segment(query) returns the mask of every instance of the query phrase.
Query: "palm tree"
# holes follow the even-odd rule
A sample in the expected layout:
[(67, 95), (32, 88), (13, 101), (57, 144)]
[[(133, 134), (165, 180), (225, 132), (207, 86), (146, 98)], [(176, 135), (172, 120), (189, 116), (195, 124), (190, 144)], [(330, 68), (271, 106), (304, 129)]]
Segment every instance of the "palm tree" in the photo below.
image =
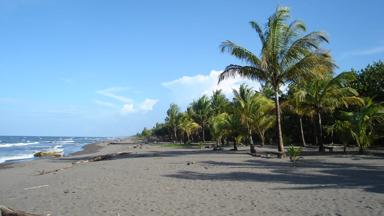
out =
[(228, 65), (219, 77), (219, 82), (227, 78), (238, 75), (253, 80), (259, 80), (271, 86), (274, 94), (277, 124), (278, 150), (281, 157), (285, 157), (281, 126), (281, 115), (279, 99), (279, 91), (281, 86), (286, 83), (301, 77), (311, 77), (320, 73), (325, 70), (332, 70), (334, 66), (332, 59), (328, 53), (320, 49), (320, 44), (328, 41), (324, 33), (320, 32), (312, 32), (304, 36), (301, 34), (307, 30), (304, 23), (300, 21), (294, 21), (288, 25), (287, 21), (290, 12), (288, 7), (278, 7), (273, 15), (269, 17), (264, 31), (260, 25), (253, 21), (250, 22), (251, 27), (256, 31), (260, 39), (262, 47), (260, 57), (247, 49), (236, 44), (230, 41), (226, 41), (221, 44), (221, 52), (227, 52), (249, 64), (245, 66), (235, 65)]
[(258, 94), (256, 94), (253, 99), (252, 102), (252, 112), (251, 114), (252, 124), (251, 124), (255, 131), (259, 136), (261, 140), (261, 146), (264, 146), (265, 142), (265, 135), (266, 131), (274, 126), (275, 122), (275, 117), (272, 113), (273, 109), (274, 109), (274, 105), (273, 101), (266, 97), (262, 95)]
[(337, 134), (344, 147), (342, 151), (346, 152), (348, 143), (351, 140), (350, 125), (351, 127), (350, 122), (349, 122), (345, 120), (335, 120), (335, 122), (327, 127), (326, 126), (326, 131), (331, 134), (332, 138), (332, 144), (333, 142), (333, 138), (335, 133)]
[(171, 130), (172, 132), (171, 138), (172, 137), (174, 143), (177, 139), (177, 134), (178, 118), (180, 111), (179, 112), (179, 107), (175, 104), (171, 104), (168, 110), (167, 111), (167, 116), (165, 120), (166, 123)]
[(204, 96), (200, 97), (197, 101), (193, 101), (191, 105), (188, 110), (190, 113), (195, 122), (199, 124), (201, 128), (202, 132), (202, 135), (203, 143), (205, 143), (205, 130), (209, 122), (209, 120), (211, 116), (211, 103), (209, 99), (205, 94)]
[(214, 91), (211, 97), (211, 101), (212, 113), (214, 115), (218, 115), (227, 111), (229, 107), (229, 102), (228, 100), (222, 92), (222, 90), (217, 90), (215, 91)]
[(313, 110), (309, 109), (309, 108), (304, 106), (305, 93), (306, 92), (299, 88), (303, 85), (301, 84), (303, 83), (299, 82), (297, 83), (293, 83), (290, 87), (290, 92), (288, 98), (288, 99), (284, 104), (283, 102), (283, 107), (297, 115), (299, 118), (300, 134), (303, 148), (307, 145), (306, 144), (304, 132), (303, 125), (303, 117), (306, 116), (313, 116), (314, 114)]
[(239, 117), (240, 121), (247, 131), (247, 135), (249, 139), (250, 149), (250, 153), (255, 155), (256, 151), (252, 136), (253, 127), (252, 126), (253, 121), (252, 117), (253, 109), (253, 99), (255, 95), (254, 91), (251, 88), (244, 84), (242, 84), (239, 89), (240, 90), (233, 90), (234, 98), (234, 110)]
[(211, 132), (216, 141), (216, 147), (218, 147), (220, 142), (220, 141), (226, 133), (228, 118), (228, 114), (226, 113), (222, 113), (212, 117), (210, 120), (210, 124)]
[(178, 127), (182, 132), (186, 134), (187, 138), (187, 142), (190, 142), (191, 140), (190, 138), (192, 134), (200, 128), (200, 126), (195, 122), (192, 119), (188, 114), (189, 113), (182, 113), (180, 117), (180, 119)]
[(237, 151), (238, 149), (238, 144), (240, 144), (243, 138), (247, 136), (247, 134), (246, 130), (242, 124), (241, 121), (240, 116), (237, 112), (230, 114), (227, 119), (227, 127), (228, 135), (233, 137), (234, 141), (233, 146), (234, 144), (234, 149), (232, 150)]
[(357, 91), (350, 86), (351, 82), (356, 79), (355, 74), (351, 72), (344, 72), (333, 78), (331, 73), (327, 75), (322, 78), (313, 79), (309, 82), (301, 83), (301, 95), (305, 98), (302, 102), (303, 106), (311, 109), (315, 115), (317, 119), (317, 133), (318, 137), (317, 139), (319, 146), (319, 151), (322, 152), (324, 151), (322, 122), (321, 114), (327, 112), (332, 112), (336, 109), (340, 107), (347, 107), (352, 104), (361, 104), (362, 102), (361, 98), (358, 97)]
[(356, 142), (359, 147), (359, 152), (362, 153), (368, 148), (375, 138), (383, 137), (383, 131), (378, 130), (383, 129), (384, 117), (384, 102), (374, 104), (371, 98), (365, 98), (364, 104), (358, 111), (354, 112), (347, 112), (344, 114), (348, 117), (350, 132), (353, 138)]

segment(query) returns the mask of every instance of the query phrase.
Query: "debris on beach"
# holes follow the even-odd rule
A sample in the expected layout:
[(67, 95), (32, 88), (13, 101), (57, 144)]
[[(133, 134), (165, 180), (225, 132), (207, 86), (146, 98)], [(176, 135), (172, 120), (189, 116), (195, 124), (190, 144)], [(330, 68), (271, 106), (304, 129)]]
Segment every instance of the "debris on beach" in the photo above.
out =
[(42, 216), (40, 215), (32, 214), (17, 210), (16, 210), (9, 208), (8, 208), (4, 206), (0, 206), (0, 210), (1, 216)]
[(195, 164), (195, 161), (190, 161), (192, 162), (187, 162), (187, 165), (190, 165)]
[(53, 151), (51, 152), (38, 152), (34, 154), (34, 157), (40, 157), (38, 158), (45, 157), (54, 157), (56, 158), (63, 157), (63, 156), (62, 152), (57, 152)]
[(106, 160), (109, 160), (124, 156), (131, 154), (131, 152), (119, 152), (117, 153), (107, 154), (103, 155), (99, 155), (92, 158), (86, 160), (82, 160), (74, 162), (73, 164), (78, 164), (90, 162), (94, 162)]
[(40, 185), (38, 186), (31, 187), (25, 188), (23, 189), (25, 190), (30, 190), (42, 188), (50, 186), (48, 185)]

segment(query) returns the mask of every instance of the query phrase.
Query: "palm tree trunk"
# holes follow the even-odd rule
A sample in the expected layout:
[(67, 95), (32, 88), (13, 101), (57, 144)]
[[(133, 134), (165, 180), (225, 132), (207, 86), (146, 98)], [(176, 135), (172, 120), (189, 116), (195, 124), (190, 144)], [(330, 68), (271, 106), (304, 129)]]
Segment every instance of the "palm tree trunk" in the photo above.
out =
[(202, 136), (203, 142), (205, 145), (205, 131), (204, 124), (202, 124)]
[(176, 140), (174, 142), (177, 140), (177, 128), (175, 127), (173, 127), (174, 136), (174, 140)]
[(249, 134), (250, 146), (250, 153), (252, 154), (256, 154), (256, 151), (252, 136), (252, 132), (253, 131), (249, 130)]
[(302, 118), (301, 115), (299, 119), (300, 125), (301, 136), (302, 142), (302, 146), (305, 147), (306, 145), (304, 134), (303, 127)]
[(325, 150), (323, 142), (322, 124), (321, 118), (321, 114), (318, 110), (318, 121), (319, 137), (319, 152), (324, 152)]
[(283, 140), (282, 134), (281, 123), (281, 113), (280, 109), (279, 98), (278, 89), (275, 89), (275, 104), (276, 110), (277, 128), (278, 146), (279, 156), (280, 158), (284, 158), (285, 156)]
[(265, 138), (264, 134), (260, 134), (261, 142), (261, 143), (262, 148), (265, 144)]
[(187, 143), (191, 142), (190, 141), (190, 136), (188, 132), (187, 134)]

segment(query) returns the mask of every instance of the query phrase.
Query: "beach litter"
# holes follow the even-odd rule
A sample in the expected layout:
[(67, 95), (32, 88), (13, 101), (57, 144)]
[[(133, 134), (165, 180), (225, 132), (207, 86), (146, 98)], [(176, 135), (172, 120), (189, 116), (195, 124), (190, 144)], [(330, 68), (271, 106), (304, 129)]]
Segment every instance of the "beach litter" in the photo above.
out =
[(32, 190), (42, 188), (50, 186), (48, 185), (40, 185), (38, 186), (31, 187), (25, 188), (23, 189), (25, 190)]

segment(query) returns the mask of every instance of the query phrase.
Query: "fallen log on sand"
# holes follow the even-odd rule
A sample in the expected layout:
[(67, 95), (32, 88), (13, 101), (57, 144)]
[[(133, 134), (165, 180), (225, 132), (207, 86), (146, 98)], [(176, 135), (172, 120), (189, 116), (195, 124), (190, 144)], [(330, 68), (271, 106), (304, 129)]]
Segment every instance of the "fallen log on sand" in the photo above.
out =
[(49, 171), (43, 170), (39, 171), (36, 175), (43, 175), (52, 173), (56, 173), (60, 171), (68, 169), (73, 167), (73, 165), (86, 163), (90, 162), (94, 162), (106, 160), (110, 160), (117, 159), (120, 157), (124, 157), (131, 154), (131, 152), (120, 152), (116, 153), (108, 154), (96, 156), (86, 160), (81, 160), (73, 162), (71, 166), (66, 167), (52, 170), (47, 170)]
[(74, 162), (73, 164), (78, 164), (90, 162), (95, 162), (99, 161), (108, 160), (116, 159), (120, 157), (126, 156), (132, 153), (130, 152), (120, 152), (116, 153), (108, 154), (96, 156), (87, 160), (82, 160)]
[(16, 210), (9, 208), (8, 208), (4, 206), (0, 206), (0, 210), (1, 216), (42, 216), (40, 215), (32, 214), (17, 210)]

